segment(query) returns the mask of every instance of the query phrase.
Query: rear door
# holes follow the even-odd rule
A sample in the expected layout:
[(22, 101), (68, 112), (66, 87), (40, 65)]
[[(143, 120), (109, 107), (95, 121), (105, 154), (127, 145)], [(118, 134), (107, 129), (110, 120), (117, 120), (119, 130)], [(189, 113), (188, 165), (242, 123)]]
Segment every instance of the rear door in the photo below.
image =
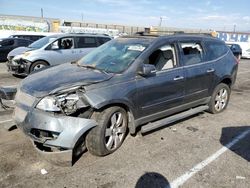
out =
[(202, 41), (198, 40), (186, 40), (182, 41), (179, 41), (179, 48), (181, 56), (181, 62), (184, 68), (184, 74), (186, 79), (185, 88), (185, 97), (184, 99), (185, 103), (201, 100), (209, 96), (209, 92), (212, 86), (213, 86), (214, 78), (214, 62), (210, 61), (206, 61), (205, 57), (205, 49), (204, 49)]

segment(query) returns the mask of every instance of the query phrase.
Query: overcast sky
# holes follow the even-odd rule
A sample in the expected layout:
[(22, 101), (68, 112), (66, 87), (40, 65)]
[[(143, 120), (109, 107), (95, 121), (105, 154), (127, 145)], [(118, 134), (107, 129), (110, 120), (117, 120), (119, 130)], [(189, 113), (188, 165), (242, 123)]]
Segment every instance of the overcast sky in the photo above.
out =
[(106, 23), (120, 24), (140, 26), (158, 26), (160, 22), (160, 16), (162, 19), (162, 26), (171, 27), (204, 29), (227, 30), (232, 31), (235, 24), (238, 31), (250, 31), (250, 0), (165, 0), (86, 0), (7, 0), (0, 0), (0, 14), (22, 15), (29, 16), (41, 16), (41, 11), (39, 10), (43, 7), (44, 17), (61, 18), (59, 19), (81, 21), (83, 16), (83, 21), (89, 22)]

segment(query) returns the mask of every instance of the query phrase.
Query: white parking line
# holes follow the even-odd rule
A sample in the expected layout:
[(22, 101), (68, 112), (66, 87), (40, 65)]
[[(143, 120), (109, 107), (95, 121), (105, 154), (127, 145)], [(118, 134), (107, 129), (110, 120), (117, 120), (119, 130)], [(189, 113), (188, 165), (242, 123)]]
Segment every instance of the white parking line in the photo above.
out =
[(0, 125), (1, 124), (9, 122), (12, 122), (14, 120), (6, 120), (4, 121), (0, 121)]
[(200, 163), (195, 166), (191, 169), (189, 170), (181, 176), (176, 179), (172, 182), (171, 181), (170, 186), (165, 187), (168, 188), (176, 188), (182, 185), (189, 179), (194, 175), (212, 162), (225, 152), (232, 147), (241, 140), (245, 137), (250, 133), (250, 129), (249, 129), (245, 131), (238, 136), (229, 143), (227, 144), (215, 153)]

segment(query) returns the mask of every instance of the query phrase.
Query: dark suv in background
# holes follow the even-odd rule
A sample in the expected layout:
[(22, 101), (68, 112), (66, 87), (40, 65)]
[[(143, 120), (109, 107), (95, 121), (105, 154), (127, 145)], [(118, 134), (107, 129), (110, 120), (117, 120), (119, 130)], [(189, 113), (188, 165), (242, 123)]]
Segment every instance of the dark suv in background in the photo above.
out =
[(31, 138), (39, 149), (44, 151), (53, 152), (58, 155), (63, 154), (71, 157), (80, 154), (87, 148), (92, 154), (102, 156), (112, 153), (120, 147), (126, 136), (127, 132), (134, 135), (140, 127), (142, 134), (199, 112), (206, 110), (212, 113), (219, 113), (226, 109), (228, 104), (231, 90), (236, 78), (238, 63), (230, 50), (222, 40), (206, 36), (197, 36), (181, 34), (166, 36), (134, 36), (117, 38), (99, 47), (88, 54), (76, 63), (66, 64), (33, 74), (22, 81), (15, 97), (16, 105), (14, 117), (18, 127)]
[(32, 43), (33, 41), (28, 39), (16, 38), (2, 38), (4, 39), (0, 39), (0, 62), (4, 62), (7, 61), (7, 56), (9, 52), (18, 47), (26, 47)]
[(227, 45), (231, 50), (235, 57), (239, 60), (241, 59), (242, 55), (242, 49), (239, 44), (235, 44), (231, 43), (232, 44), (227, 44)]

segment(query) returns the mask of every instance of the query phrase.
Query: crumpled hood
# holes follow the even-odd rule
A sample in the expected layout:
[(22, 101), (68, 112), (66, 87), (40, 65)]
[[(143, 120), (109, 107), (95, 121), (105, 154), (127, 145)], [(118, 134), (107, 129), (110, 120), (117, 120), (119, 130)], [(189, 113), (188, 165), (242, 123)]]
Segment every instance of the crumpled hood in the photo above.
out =
[(27, 47), (19, 47), (17, 48), (16, 48), (9, 52), (7, 57), (9, 59), (8, 57), (15, 57), (13, 56), (19, 55), (23, 53), (34, 49)]
[(106, 74), (101, 72), (97, 70), (84, 68), (85, 67), (80, 67), (74, 64), (67, 63), (44, 70), (30, 75), (21, 82), (20, 88), (25, 92), (33, 96), (38, 97), (42, 97), (46, 96), (54, 90), (57, 90), (58, 88), (62, 88), (66, 89), (77, 85), (82, 86), (86, 85), (100, 82), (108, 80), (112, 77), (112, 74)]

